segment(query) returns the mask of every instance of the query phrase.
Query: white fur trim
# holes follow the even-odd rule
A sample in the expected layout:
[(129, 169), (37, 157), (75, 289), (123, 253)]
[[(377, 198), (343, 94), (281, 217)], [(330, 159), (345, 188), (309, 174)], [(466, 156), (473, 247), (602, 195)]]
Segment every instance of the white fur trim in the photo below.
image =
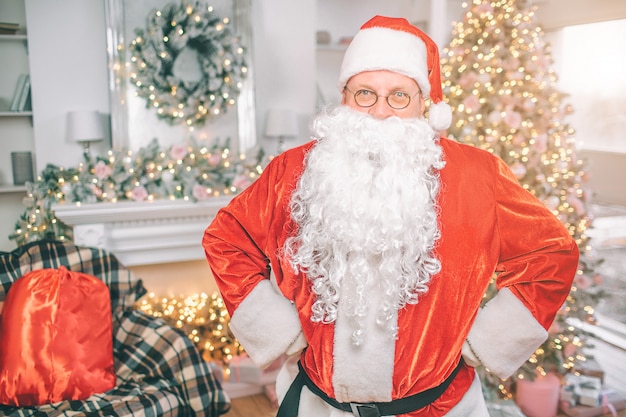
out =
[(428, 76), (426, 44), (418, 37), (405, 31), (379, 27), (373, 27), (361, 30), (355, 35), (344, 56), (339, 75), (338, 88), (342, 92), (348, 80), (353, 76), (364, 71), (387, 70), (407, 76), (415, 80), (418, 84), (424, 97), (429, 97), (430, 87)]
[(488, 370), (502, 379), (506, 379), (522, 366), (539, 346), (547, 339), (548, 333), (518, 298), (508, 288), (504, 288), (480, 310), (473, 324), (467, 339), (475, 356)]
[(428, 113), (428, 121), (431, 127), (432, 126), (434, 130), (438, 131), (442, 131), (447, 129), (451, 125), (452, 117), (452, 112), (450, 106), (442, 101), (438, 103), (433, 103), (431, 102)]
[(281, 294), (276, 291), (268, 279), (258, 283), (234, 312), (231, 318), (230, 327), (233, 333), (255, 364), (263, 368), (269, 365), (276, 359), (289, 350), (295, 342), (299, 345), (296, 350), (306, 343), (301, 336), (302, 330), (297, 311), (294, 305)]
[(449, 417), (465, 417), (469, 416), (474, 417), (489, 417), (489, 413), (485, 402), (481, 384), (481, 383), (477, 373), (471, 385), (458, 404), (444, 416)]
[[(335, 324), (333, 370), (333, 386), (336, 399), (341, 402), (385, 402), (390, 401), (392, 397), (395, 350), (395, 341), (386, 328), (381, 328), (376, 322), (377, 308), (369, 308), (365, 319), (364, 334), (365, 341), (359, 346), (354, 345), (351, 337), (354, 327), (351, 319), (344, 314), (342, 305), (353, 295), (344, 291), (341, 296), (338, 307), (339, 314)], [(379, 306), (383, 292), (375, 282), (368, 285), (366, 298), (371, 306)], [(397, 322), (397, 312), (391, 320)]]
[(476, 356), (474, 352), (469, 344), (466, 339), (462, 347), (462, 355), (464, 360), (469, 366), (476, 367), (477, 367), (483, 364), (480, 361)]

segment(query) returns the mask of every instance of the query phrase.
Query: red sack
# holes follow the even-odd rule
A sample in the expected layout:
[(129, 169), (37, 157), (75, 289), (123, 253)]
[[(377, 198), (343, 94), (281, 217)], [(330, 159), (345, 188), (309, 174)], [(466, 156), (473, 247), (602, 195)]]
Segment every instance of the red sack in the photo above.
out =
[(102, 393), (114, 387), (116, 382), (113, 358), (112, 320), (109, 291), (106, 285), (99, 279), (83, 273), (68, 271), (64, 266), (57, 269), (43, 269), (30, 272), (16, 281), (8, 291), (0, 319), (0, 403), (13, 406), (31, 406), (58, 402), (64, 400), (83, 400), (95, 393)]

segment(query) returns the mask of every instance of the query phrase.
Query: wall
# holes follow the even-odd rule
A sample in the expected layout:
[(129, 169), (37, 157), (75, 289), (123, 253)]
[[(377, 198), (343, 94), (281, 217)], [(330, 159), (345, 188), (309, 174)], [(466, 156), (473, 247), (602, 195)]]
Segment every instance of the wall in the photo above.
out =
[(593, 196), (592, 200), (596, 203), (606, 205), (618, 205), (626, 207), (626, 173), (626, 154), (593, 150), (583, 150), (579, 152), (579, 157), (587, 163), (588, 183), (588, 188), (593, 191)]
[(178, 296), (199, 293), (203, 292), (209, 294), (217, 291), (210, 269), (206, 261), (202, 260), (197, 261), (181, 262), (177, 262), (158, 265), (158, 268), (152, 265), (140, 266), (134, 266), (130, 268), (136, 275), (144, 280), (144, 285), (149, 292), (153, 292), (157, 295), (170, 295)]
[(567, 26), (601, 21), (621, 19), (626, 18), (626, 2), (622, 0), (535, 0), (534, 2), (537, 6), (536, 16), (545, 31), (552, 31)]

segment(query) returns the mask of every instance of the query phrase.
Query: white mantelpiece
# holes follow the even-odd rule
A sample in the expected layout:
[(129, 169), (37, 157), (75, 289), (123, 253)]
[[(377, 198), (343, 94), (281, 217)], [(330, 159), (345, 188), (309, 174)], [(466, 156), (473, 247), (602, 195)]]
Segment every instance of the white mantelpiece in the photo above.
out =
[(74, 241), (77, 245), (103, 248), (111, 252), (126, 266), (144, 265), (205, 259), (201, 243), (203, 233), (219, 209), (227, 204), (233, 196), (211, 198), (201, 202), (191, 202), (180, 200), (161, 200), (146, 202), (128, 202), (81, 204), (57, 204), (52, 207), (57, 218), (74, 229)]

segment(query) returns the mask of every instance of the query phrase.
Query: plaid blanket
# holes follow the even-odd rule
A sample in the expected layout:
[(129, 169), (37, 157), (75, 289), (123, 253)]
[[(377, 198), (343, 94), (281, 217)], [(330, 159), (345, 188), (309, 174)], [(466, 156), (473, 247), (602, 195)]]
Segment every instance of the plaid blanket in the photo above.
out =
[(104, 393), (94, 395), (82, 401), (67, 401), (35, 407), (16, 408), (0, 404), (0, 416), (152, 416), (156, 417), (197, 416), (218, 416), (230, 410), (230, 400), (192, 342), (181, 332), (159, 319), (147, 315), (133, 308), (134, 302), (146, 292), (141, 282), (112, 255), (101, 249), (76, 246), (70, 243), (44, 240), (23, 246), (12, 252), (0, 252), (0, 303), (4, 300), (13, 282), (29, 271), (44, 268), (57, 268), (62, 265), (70, 270), (83, 272), (101, 278), (109, 287), (113, 314), (114, 358), (117, 381), (115, 388)]

